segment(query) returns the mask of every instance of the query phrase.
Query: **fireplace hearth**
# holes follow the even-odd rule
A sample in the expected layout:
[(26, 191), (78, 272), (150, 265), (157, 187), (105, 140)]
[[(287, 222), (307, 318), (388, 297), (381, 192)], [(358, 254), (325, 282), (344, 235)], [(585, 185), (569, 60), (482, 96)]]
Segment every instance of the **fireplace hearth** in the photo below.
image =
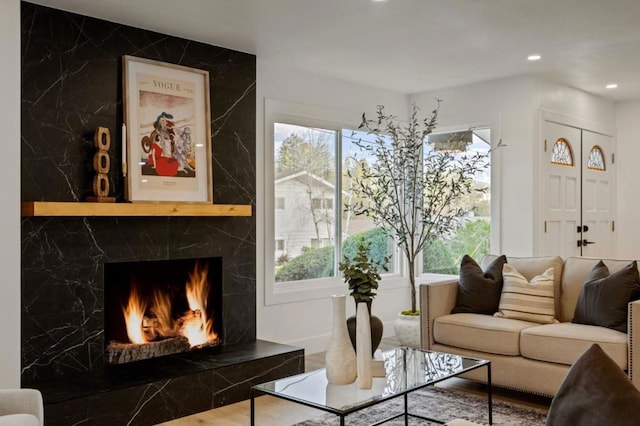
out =
[(153, 261), (110, 263), (104, 265), (105, 277), (105, 325), (106, 361), (108, 365), (125, 363), (194, 350), (223, 343), (222, 335), (222, 283), (222, 258), (177, 259)]
[[(155, 216), (138, 217), (88, 216), (23, 217), (21, 224), (21, 386), (40, 389), (44, 398), (46, 425), (147, 425), (159, 423), (249, 398), (251, 385), (304, 371), (303, 350), (291, 346), (256, 340), (256, 290), (256, 243), (256, 217)], [(213, 199), (220, 204), (254, 204), (256, 199), (256, 57), (249, 54), (41, 6), (21, 1), (22, 58), (21, 63), (21, 200), (77, 202), (93, 192), (93, 131), (97, 126), (108, 127), (114, 136), (122, 125), (122, 55), (131, 55), (206, 70), (210, 75), (212, 154)], [(130, 278), (121, 286), (105, 280), (115, 264), (209, 258), (210, 299), (205, 312), (219, 341), (177, 352), (121, 364), (108, 363), (106, 349), (110, 341), (131, 345), (122, 316), (131, 291)], [(175, 287), (162, 283), (165, 293), (175, 292), (169, 323), (183, 325), (185, 313), (201, 319), (202, 309), (190, 309), (185, 299), (185, 271)], [(111, 159), (110, 194), (123, 203), (126, 181), (120, 173), (121, 140), (112, 136)], [(168, 345), (174, 337), (162, 336), (157, 313), (145, 310), (141, 318), (151, 341), (144, 344)], [(155, 272), (152, 267), (136, 278), (136, 292), (147, 293), (145, 280)], [(155, 276), (163, 279), (181, 268), (169, 268)], [(121, 291), (123, 299), (110, 295)]]

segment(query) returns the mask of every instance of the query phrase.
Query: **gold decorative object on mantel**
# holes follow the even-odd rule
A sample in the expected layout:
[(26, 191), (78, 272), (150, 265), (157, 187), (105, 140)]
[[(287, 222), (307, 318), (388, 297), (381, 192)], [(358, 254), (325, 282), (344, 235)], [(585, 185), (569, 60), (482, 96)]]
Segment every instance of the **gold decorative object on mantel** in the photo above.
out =
[(109, 196), (109, 180), (108, 175), (110, 168), (110, 158), (108, 152), (111, 142), (109, 129), (105, 127), (98, 127), (94, 133), (94, 145), (97, 150), (93, 159), (93, 167), (96, 172), (93, 183), (93, 188), (94, 196), (89, 196), (85, 199), (90, 202), (109, 203), (114, 203), (117, 198)]

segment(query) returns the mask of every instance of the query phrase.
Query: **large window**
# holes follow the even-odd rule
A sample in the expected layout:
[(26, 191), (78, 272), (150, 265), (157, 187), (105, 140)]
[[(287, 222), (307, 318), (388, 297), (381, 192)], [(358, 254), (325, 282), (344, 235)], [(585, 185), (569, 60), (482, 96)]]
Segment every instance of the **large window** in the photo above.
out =
[[(343, 284), (337, 266), (344, 256), (353, 257), (359, 242), (363, 239), (370, 243), (370, 257), (380, 260), (390, 255), (389, 272), (385, 274), (384, 285), (393, 288), (405, 286), (406, 261), (394, 242), (367, 217), (354, 215), (344, 206), (354, 201), (351, 189), (351, 177), (374, 164), (353, 142), (370, 136), (345, 126), (326, 124), (334, 122), (330, 114), (322, 115), (323, 121), (313, 120), (315, 109), (302, 109), (309, 113), (306, 118), (299, 115), (299, 105), (292, 108), (288, 104), (273, 102), (268, 105), (266, 131), (273, 135), (266, 166), (270, 177), (265, 194), (268, 198), (266, 216), (266, 257), (267, 303), (278, 303), (330, 295), (327, 291), (341, 291)], [(431, 242), (424, 252), (418, 273), (458, 273), (461, 256), (468, 253), (478, 260), (489, 251), (491, 203), (490, 182), (490, 167), (483, 173), (475, 177), (473, 184), (478, 190), (464, 200), (465, 208), (471, 207), (471, 213), (464, 218), (460, 227), (442, 238)], [(467, 143), (449, 141), (437, 148), (434, 143), (426, 143), (427, 149), (444, 149), (463, 155), (472, 151), (489, 151), (490, 129), (461, 132), (470, 135)]]
[(351, 197), (349, 172), (355, 172), (364, 164), (356, 164), (352, 159), (354, 147), (352, 139), (367, 136), (351, 130), (310, 127), (276, 121), (274, 125), (274, 231), (275, 279), (276, 283), (336, 277), (336, 266), (343, 256), (354, 257), (359, 240), (371, 242), (370, 257), (381, 259), (390, 254), (392, 246), (380, 228), (375, 227), (371, 220), (361, 217), (353, 217), (344, 207)]
[[(423, 272), (428, 273), (458, 274), (461, 258), (467, 254), (479, 262), (482, 257), (490, 251), (491, 192), (490, 155), (487, 166), (481, 173), (475, 176), (472, 185), (475, 190), (461, 201), (461, 207), (470, 212), (464, 217), (459, 227), (448, 235), (431, 242), (425, 248), (423, 255)], [(446, 149), (458, 156), (468, 155), (475, 152), (486, 152), (490, 150), (490, 129), (485, 129), (463, 132), (454, 132), (442, 135), (434, 135), (433, 141), (442, 141), (442, 146), (429, 140), (428, 149)], [(455, 138), (464, 134), (464, 138)]]
[(276, 263), (275, 277), (277, 282), (334, 277), (334, 259), (336, 232), (336, 217), (333, 200), (337, 196), (336, 159), (339, 132), (335, 130), (307, 127), (283, 123), (274, 123), (274, 161), (275, 169), (274, 192), (275, 200), (283, 200), (275, 204), (285, 208), (275, 210), (275, 240), (285, 240), (287, 250), (280, 253)]

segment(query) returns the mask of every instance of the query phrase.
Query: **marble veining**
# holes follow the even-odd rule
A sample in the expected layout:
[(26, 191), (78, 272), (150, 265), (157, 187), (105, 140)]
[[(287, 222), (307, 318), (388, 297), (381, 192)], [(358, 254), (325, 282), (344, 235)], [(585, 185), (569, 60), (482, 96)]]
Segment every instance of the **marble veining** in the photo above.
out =
[[(110, 407), (136, 400), (136, 405), (123, 407), (127, 420), (119, 416), (114, 424), (147, 424), (156, 417), (169, 418), (212, 403), (213, 372), (200, 372), (195, 387), (177, 376), (121, 389), (90, 395), (81, 387), (72, 391), (64, 401), (50, 396), (67, 392), (56, 384), (75, 381), (79, 377), (98, 378), (106, 376), (104, 355), (104, 263), (113, 262), (204, 257), (222, 257), (223, 329), (225, 345), (255, 342), (256, 248), (256, 217), (226, 218), (182, 217), (28, 217), (21, 221), (22, 303), (22, 385), (46, 389), (48, 420), (65, 419), (60, 424), (91, 424), (95, 419), (114, 420)], [(120, 127), (122, 123), (122, 55), (130, 55), (208, 70), (210, 81), (213, 188), (214, 202), (225, 204), (256, 204), (256, 166), (255, 131), (256, 63), (253, 55), (22, 2), (21, 196), (23, 201), (83, 201), (92, 191), (93, 132), (98, 125), (110, 128), (111, 136), (109, 184), (112, 196), (123, 202), (125, 181), (119, 172), (121, 154)], [(196, 402), (187, 404), (175, 395), (187, 395)], [(177, 372), (182, 361), (167, 370)]]
[[(225, 348), (212, 348), (209, 354), (190, 353), (171, 356), (172, 360), (155, 359), (149, 367), (138, 368), (130, 365), (117, 366), (108, 382), (98, 378), (85, 378), (86, 383), (79, 389), (51, 392), (44, 384), (46, 422), (49, 426), (74, 424), (105, 425), (121, 424), (142, 425), (153, 424), (246, 399), (252, 385), (299, 373), (303, 371), (304, 359), (303, 350), (267, 342), (257, 341), (252, 344), (243, 344)], [(151, 377), (151, 381), (143, 379)], [(85, 392), (90, 388), (93, 392)]]

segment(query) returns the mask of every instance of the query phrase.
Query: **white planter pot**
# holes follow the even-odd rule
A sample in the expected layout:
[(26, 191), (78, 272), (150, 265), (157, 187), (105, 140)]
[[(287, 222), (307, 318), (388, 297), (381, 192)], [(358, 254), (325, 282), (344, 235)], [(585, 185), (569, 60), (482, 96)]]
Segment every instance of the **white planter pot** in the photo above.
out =
[(417, 314), (416, 316), (399, 314), (394, 324), (394, 328), (396, 337), (402, 346), (406, 346), (418, 349), (420, 349), (421, 344), (420, 331), (420, 318)]

